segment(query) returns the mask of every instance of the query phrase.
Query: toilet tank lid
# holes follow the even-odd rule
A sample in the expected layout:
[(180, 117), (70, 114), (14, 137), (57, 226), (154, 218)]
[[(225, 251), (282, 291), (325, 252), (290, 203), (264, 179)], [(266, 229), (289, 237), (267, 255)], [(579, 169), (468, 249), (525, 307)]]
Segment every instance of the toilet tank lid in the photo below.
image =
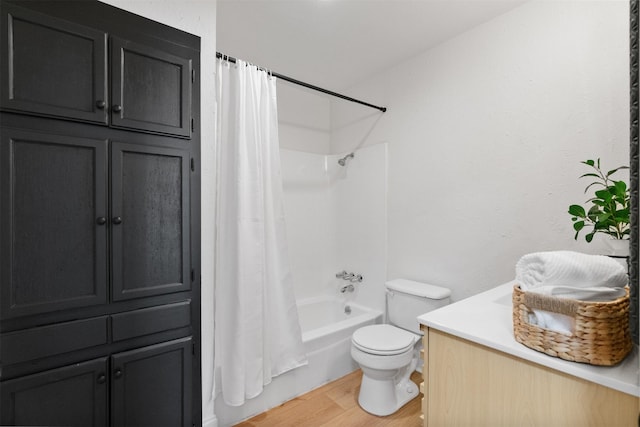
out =
[(395, 279), (386, 282), (387, 289), (412, 295), (438, 300), (446, 298), (451, 295), (451, 290), (449, 289), (424, 283), (414, 281), (405, 279)]

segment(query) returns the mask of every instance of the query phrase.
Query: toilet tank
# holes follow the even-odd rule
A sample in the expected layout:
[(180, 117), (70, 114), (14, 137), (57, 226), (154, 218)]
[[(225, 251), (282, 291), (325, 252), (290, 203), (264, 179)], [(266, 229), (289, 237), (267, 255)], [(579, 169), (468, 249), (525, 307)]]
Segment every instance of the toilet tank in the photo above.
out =
[(386, 288), (387, 320), (388, 323), (409, 331), (419, 334), (421, 334), (419, 323), (416, 318), (423, 314), (450, 303), (451, 290), (441, 287), (404, 279), (394, 279), (385, 283)]

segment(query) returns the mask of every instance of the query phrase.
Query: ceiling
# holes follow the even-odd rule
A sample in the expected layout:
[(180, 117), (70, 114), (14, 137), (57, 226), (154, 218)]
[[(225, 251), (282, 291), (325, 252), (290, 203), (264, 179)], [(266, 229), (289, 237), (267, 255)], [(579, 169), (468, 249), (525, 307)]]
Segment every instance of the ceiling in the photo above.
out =
[(352, 86), (362, 79), (376, 74), (426, 50), (520, 5), (525, 0), (217, 0), (217, 51), (242, 59), (284, 75), (332, 90), (342, 90)]

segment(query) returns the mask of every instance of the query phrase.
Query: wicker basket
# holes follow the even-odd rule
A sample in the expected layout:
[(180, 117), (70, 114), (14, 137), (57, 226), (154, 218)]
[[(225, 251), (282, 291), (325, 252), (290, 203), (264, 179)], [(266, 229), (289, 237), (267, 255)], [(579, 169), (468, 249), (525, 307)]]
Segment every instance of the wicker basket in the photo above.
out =
[[(608, 302), (589, 302), (546, 296), (522, 291), (516, 284), (513, 291), (513, 327), (516, 340), (528, 347), (552, 356), (571, 361), (603, 366), (610, 366), (622, 361), (632, 348), (632, 343), (629, 325), (629, 291), (627, 287), (627, 295), (616, 300)], [(572, 336), (552, 331), (528, 323), (529, 315), (533, 309), (537, 309), (570, 316), (575, 319), (575, 329)]]

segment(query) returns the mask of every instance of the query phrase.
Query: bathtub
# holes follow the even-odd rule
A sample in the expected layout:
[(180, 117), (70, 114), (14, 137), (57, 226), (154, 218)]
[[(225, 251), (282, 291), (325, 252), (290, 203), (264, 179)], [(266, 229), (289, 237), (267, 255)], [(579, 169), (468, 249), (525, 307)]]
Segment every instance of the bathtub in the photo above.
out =
[(298, 301), (297, 305), (305, 350), (308, 355), (321, 351), (327, 347), (349, 340), (353, 332), (361, 326), (382, 322), (382, 313), (359, 305), (342, 301), (328, 297), (318, 297)]
[(302, 300), (297, 303), (304, 347), (309, 361), (308, 365), (292, 370), (273, 379), (260, 395), (239, 407), (225, 405), (220, 395), (215, 400), (215, 413), (220, 427), (230, 426), (267, 410), (347, 374), (359, 368), (350, 356), (351, 336), (358, 327), (382, 322), (383, 316), (382, 312), (351, 303), (345, 303), (344, 298), (316, 297)]

